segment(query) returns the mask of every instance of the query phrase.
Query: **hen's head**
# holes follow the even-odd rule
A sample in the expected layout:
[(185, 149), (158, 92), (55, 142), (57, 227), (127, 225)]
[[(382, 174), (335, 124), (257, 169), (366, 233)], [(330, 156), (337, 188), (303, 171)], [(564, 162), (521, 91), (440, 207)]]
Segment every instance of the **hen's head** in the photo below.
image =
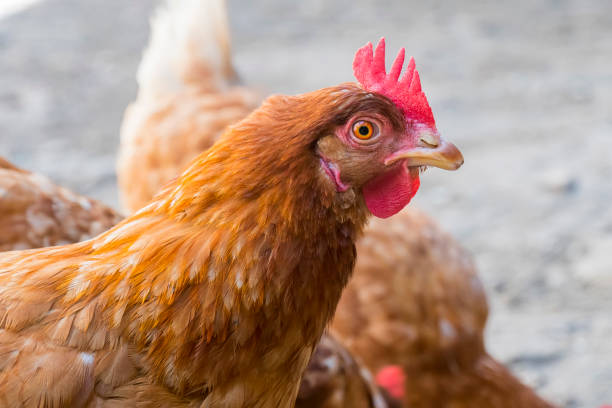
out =
[[(428, 165), (451, 170), (457, 169), (464, 161), (456, 147), (440, 138), (429, 106), (420, 86), (418, 74), (411, 59), (404, 76), (400, 78), (405, 52), (400, 52), (389, 73), (385, 73), (384, 40), (380, 41), (374, 54), (371, 43), (357, 51), (354, 63), (355, 75), (361, 84), (349, 83), (295, 96), (272, 95), (244, 120), (229, 128), (211, 150), (202, 155), (182, 178), (180, 183), (196, 183), (193, 195), (181, 192), (179, 197), (169, 197), (179, 212), (186, 206), (194, 207), (196, 215), (202, 206), (197, 202), (216, 203), (223, 197), (258, 198), (261, 202), (259, 208), (283, 208), (279, 213), (289, 220), (300, 219), (289, 215), (296, 211), (310, 213), (319, 197), (326, 212), (343, 220), (355, 213), (364, 221), (366, 212), (363, 204), (377, 217), (386, 218), (400, 211), (418, 191), (420, 171)], [(206, 180), (206, 189), (211, 195), (204, 194), (200, 184)], [(335, 211), (326, 211), (333, 206)]]
[(404, 75), (399, 79), (404, 60), (404, 49), (401, 49), (389, 73), (385, 72), (385, 42), (382, 38), (374, 53), (370, 42), (357, 52), (353, 65), (355, 75), (362, 87), (336, 89), (334, 98), (336, 125), (329, 133), (318, 140), (316, 150), (321, 166), (331, 185), (340, 193), (352, 188), (362, 191), (366, 205), (373, 215), (386, 218), (400, 211), (412, 199), (419, 187), (419, 174), (427, 165), (454, 171), (462, 165), (463, 157), (454, 145), (443, 140), (438, 133), (430, 107), (420, 85), (419, 76), (412, 58)]

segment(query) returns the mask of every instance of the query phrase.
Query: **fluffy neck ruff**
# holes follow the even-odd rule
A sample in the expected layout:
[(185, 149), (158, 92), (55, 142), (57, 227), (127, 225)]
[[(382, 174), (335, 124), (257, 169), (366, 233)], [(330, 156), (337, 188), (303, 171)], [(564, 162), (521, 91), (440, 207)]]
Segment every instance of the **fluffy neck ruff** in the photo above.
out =
[[(299, 312), (305, 305), (313, 305), (314, 298), (325, 299), (328, 287), (334, 295), (345, 285), (352, 269), (353, 243), (361, 231), (369, 213), (361, 200), (353, 190), (339, 193), (327, 183), (314, 149), (318, 136), (334, 126), (335, 116), (319, 110), (306, 114), (315, 106), (333, 105), (328, 99), (338, 99), (334, 92), (309, 93), (306, 97), (271, 97), (263, 106), (225, 134), (211, 149), (201, 156), (140, 215), (163, 213), (179, 225), (190, 225), (209, 241), (204, 252), (210, 252), (209, 259), (215, 259), (214, 270), (226, 269), (228, 275), (223, 279), (234, 282), (236, 289), (254, 298), (277, 296), (286, 298), (289, 290), (299, 288), (293, 299), (286, 299), (289, 313)], [(332, 117), (326, 122), (318, 122), (321, 117)], [(186, 239), (192, 238), (194, 234), (187, 234)]]
[[(325, 182), (319, 160), (314, 154), (314, 146), (319, 135), (335, 125), (336, 118), (319, 109), (307, 114), (315, 106), (335, 106), (327, 100), (334, 98), (335, 91), (299, 97), (272, 97), (259, 109), (224, 135), (212, 148), (200, 157), (139, 216), (164, 212), (176, 225), (189, 226), (195, 233), (184, 234), (187, 246), (195, 236), (207, 242), (200, 247), (199, 267), (209, 282), (223, 282), (224, 303), (233, 296), (249, 310), (259, 304), (275, 303), (292, 319), (299, 315), (316, 320), (316, 330), (304, 338), (318, 338), (325, 324), (333, 314), (338, 298), (352, 271), (355, 253), (353, 244), (363, 228), (369, 213), (354, 191), (338, 193)], [(321, 117), (332, 117), (328, 122), (318, 122)]]

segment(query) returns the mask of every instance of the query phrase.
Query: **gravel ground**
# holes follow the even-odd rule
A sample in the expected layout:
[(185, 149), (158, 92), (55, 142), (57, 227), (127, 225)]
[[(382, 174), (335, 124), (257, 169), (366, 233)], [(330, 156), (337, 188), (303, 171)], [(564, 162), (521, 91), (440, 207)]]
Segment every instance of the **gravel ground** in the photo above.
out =
[[(387, 35), (389, 51), (404, 46), (415, 58), (440, 130), (462, 148), (467, 162), (459, 173), (450, 174), (429, 170), (415, 205), (428, 210), (473, 253), (489, 294), (492, 311), (487, 336), (493, 354), (509, 364), (516, 373), (550, 399), (566, 407), (594, 407), (612, 401), (612, 121), (612, 3), (607, 0), (566, 0), (487, 2), (477, 0), (450, 2), (316, 0), (302, 3), (271, 0), (252, 2), (229, 0), (236, 64), (245, 81), (273, 92), (300, 92), (351, 80), (352, 53), (363, 43)], [(0, 22), (0, 154), (27, 168), (47, 174), (57, 182), (117, 206), (114, 166), (121, 114), (136, 92), (134, 73), (148, 34), (148, 17), (156, 0), (48, 0)]]

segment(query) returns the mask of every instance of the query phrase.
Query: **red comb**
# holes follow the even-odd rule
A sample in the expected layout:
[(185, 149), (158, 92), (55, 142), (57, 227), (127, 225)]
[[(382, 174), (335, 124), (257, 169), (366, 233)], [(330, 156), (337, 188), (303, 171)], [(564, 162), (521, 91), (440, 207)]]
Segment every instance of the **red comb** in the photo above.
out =
[(422, 91), (418, 72), (415, 68), (415, 63), (412, 56), (403, 77), (399, 79), (405, 56), (405, 49), (401, 48), (388, 75), (385, 69), (385, 41), (384, 36), (379, 42), (374, 53), (372, 44), (368, 43), (357, 51), (353, 64), (354, 75), (362, 86), (368, 91), (381, 94), (391, 99), (404, 114), (407, 119), (417, 121), (435, 129), (435, 121), (432, 112), (425, 95)]
[(401, 366), (395, 365), (390, 365), (382, 368), (376, 375), (376, 383), (381, 387), (385, 388), (390, 395), (396, 399), (403, 400), (405, 393), (404, 389), (405, 385), (405, 373)]

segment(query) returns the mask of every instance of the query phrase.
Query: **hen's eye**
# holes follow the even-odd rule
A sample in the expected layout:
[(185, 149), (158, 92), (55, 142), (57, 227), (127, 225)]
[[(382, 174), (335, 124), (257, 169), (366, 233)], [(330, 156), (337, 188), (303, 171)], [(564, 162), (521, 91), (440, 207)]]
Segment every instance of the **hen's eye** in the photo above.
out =
[(374, 135), (375, 131), (374, 125), (370, 122), (361, 120), (354, 123), (352, 130), (354, 136), (361, 140), (368, 140)]

